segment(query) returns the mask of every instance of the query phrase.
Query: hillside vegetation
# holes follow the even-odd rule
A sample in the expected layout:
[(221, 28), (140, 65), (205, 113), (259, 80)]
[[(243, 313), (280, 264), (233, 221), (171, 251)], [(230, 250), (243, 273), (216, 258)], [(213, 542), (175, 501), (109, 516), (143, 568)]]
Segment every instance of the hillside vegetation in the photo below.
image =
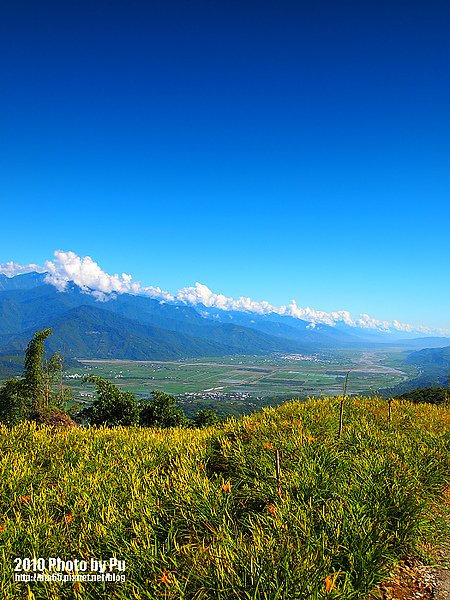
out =
[(426, 388), (421, 388), (408, 392), (397, 397), (400, 400), (406, 400), (415, 403), (420, 403), (424, 402), (434, 404), (445, 403), (450, 401), (450, 392), (449, 388), (439, 387), (424, 387)]
[[(390, 423), (386, 400), (352, 398), (345, 401), (343, 437), (338, 438), (339, 398), (294, 402), (203, 430), (134, 428), (57, 430), (26, 423), (0, 430), (0, 540), (3, 555), (0, 564), (1, 598), (84, 599), (115, 598), (120, 600), (165, 598), (174, 600), (231, 599), (260, 600), (326, 598), (365, 598), (399, 557), (422, 551), (430, 540), (435, 542), (443, 526), (436, 522), (434, 507), (449, 490), (450, 411), (447, 406), (419, 405), (393, 401)], [(14, 557), (35, 557), (88, 560), (116, 558), (127, 561), (125, 583), (13, 583)], [(276, 449), (279, 453), (281, 473), (276, 480)]]

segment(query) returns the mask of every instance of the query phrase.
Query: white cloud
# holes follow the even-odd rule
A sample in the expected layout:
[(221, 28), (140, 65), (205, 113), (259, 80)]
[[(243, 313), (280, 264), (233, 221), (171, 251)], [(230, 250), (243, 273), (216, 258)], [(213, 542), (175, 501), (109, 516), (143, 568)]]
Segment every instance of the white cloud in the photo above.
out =
[(346, 310), (326, 312), (307, 307), (300, 307), (294, 299), (289, 305), (276, 306), (266, 301), (256, 301), (244, 296), (235, 299), (212, 291), (205, 285), (198, 282), (193, 286), (184, 287), (174, 294), (154, 286), (142, 286), (140, 282), (133, 281), (132, 276), (126, 273), (109, 275), (89, 256), (81, 257), (73, 252), (57, 250), (54, 254), (54, 260), (46, 261), (44, 267), (34, 264), (22, 265), (12, 262), (0, 263), (0, 272), (10, 277), (27, 272), (47, 272), (46, 281), (62, 292), (71, 280), (84, 291), (93, 295), (99, 300), (104, 301), (124, 293), (146, 296), (168, 302), (177, 302), (195, 306), (202, 305), (227, 311), (241, 311), (263, 315), (271, 313), (298, 318), (309, 322), (311, 329), (318, 324), (334, 326), (340, 323), (353, 327), (358, 327), (387, 332), (397, 331), (410, 332), (418, 332), (426, 334), (435, 333), (439, 335), (450, 335), (450, 329), (432, 330), (423, 326), (417, 327), (395, 320), (391, 322), (378, 320), (367, 314), (362, 314), (355, 318)]
[[(374, 318), (367, 314), (363, 313), (358, 318), (355, 323), (358, 327), (370, 329), (376, 329), (384, 331), (388, 331), (393, 325), (387, 321), (381, 321)], [(404, 327), (412, 327), (408, 325)]]
[(42, 273), (47, 270), (43, 267), (33, 263), (25, 265), (21, 265), (12, 261), (8, 262), (0, 263), (0, 274), (4, 274), (8, 277), (13, 277), (22, 274), (33, 272), (37, 272)]
[(332, 326), (338, 322), (342, 322), (349, 325), (354, 325), (353, 319), (348, 311), (335, 311), (329, 312), (321, 311), (307, 307), (303, 308), (298, 306), (296, 301), (293, 299), (289, 305), (280, 307), (279, 309), (275, 311), (282, 315), (286, 315), (290, 316), (317, 324), (318, 322)]
[(175, 300), (188, 304), (202, 304), (207, 307), (212, 307), (224, 310), (230, 310), (252, 312), (263, 314), (276, 311), (276, 307), (265, 301), (261, 302), (254, 301), (247, 297), (242, 297), (235, 299), (219, 294), (214, 293), (205, 285), (197, 282), (194, 287), (186, 287), (179, 290), (175, 295)]
[(110, 294), (120, 294), (127, 293), (136, 295), (141, 294), (171, 301), (173, 296), (157, 287), (142, 287), (140, 282), (134, 282), (129, 274), (124, 273), (111, 275), (107, 273), (89, 256), (81, 257), (74, 253), (57, 250), (54, 254), (55, 258), (53, 261), (46, 261), (44, 270), (48, 273), (46, 277), (46, 282), (51, 284), (61, 291), (65, 289), (69, 281), (72, 281), (84, 291), (92, 293), (98, 300), (106, 300)]
[(203, 305), (210, 308), (215, 308), (228, 311), (242, 311), (256, 313), (261, 315), (273, 313), (283, 316), (289, 316), (310, 322), (309, 328), (313, 328), (319, 324), (335, 326), (340, 323), (350, 326), (386, 332), (400, 331), (409, 332), (418, 332), (426, 334), (436, 333), (440, 335), (449, 335), (450, 331), (445, 329), (435, 330), (422, 326), (417, 327), (409, 324), (400, 323), (396, 319), (392, 322), (378, 320), (364, 313), (357, 318), (353, 318), (348, 310), (326, 312), (307, 307), (299, 307), (295, 299), (285, 306), (275, 306), (266, 301), (255, 301), (247, 297), (240, 297), (236, 299), (212, 292), (206, 285), (197, 282), (194, 286), (182, 288), (173, 296), (176, 301), (192, 305)]

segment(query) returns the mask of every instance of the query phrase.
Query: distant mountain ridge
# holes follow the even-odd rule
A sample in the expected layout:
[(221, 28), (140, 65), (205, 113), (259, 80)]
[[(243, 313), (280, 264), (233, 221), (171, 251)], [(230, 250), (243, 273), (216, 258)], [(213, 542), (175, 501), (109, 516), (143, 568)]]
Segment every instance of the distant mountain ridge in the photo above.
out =
[(418, 369), (419, 373), (416, 377), (384, 391), (386, 395), (401, 395), (422, 388), (437, 387), (448, 388), (450, 381), (450, 345), (445, 347), (429, 348), (425, 348), (411, 353), (406, 357), (406, 362), (414, 366)]
[[(103, 303), (73, 283), (69, 283), (63, 293), (47, 282), (45, 273), (29, 273), (10, 278), (0, 274), (0, 356), (22, 354), (34, 331), (51, 326), (54, 332), (48, 343), (49, 350), (58, 350), (68, 357), (83, 358), (121, 358), (147, 360), (168, 360), (199, 356), (221, 356), (235, 354), (306, 353), (367, 344), (365, 331), (344, 329), (321, 324), (313, 324), (303, 320), (274, 313), (262, 315), (256, 313), (221, 310), (209, 307), (170, 303), (144, 296), (125, 294), (113, 294)], [(376, 335), (375, 342), (383, 343), (384, 338)]]
[(437, 369), (450, 370), (450, 344), (449, 346), (436, 348), (427, 348), (414, 352), (408, 356), (407, 361), (412, 364), (422, 367), (434, 368)]
[(0, 274), (0, 291), (8, 290), (21, 289), (30, 289), (44, 283), (45, 274), (34, 272), (17, 275), (13, 277), (9, 277), (3, 274)]
[(2, 278), (0, 296), (0, 354), (5, 355), (14, 355), (22, 353), (34, 331), (46, 327), (52, 327), (53, 335), (48, 341), (49, 351), (58, 350), (67, 356), (81, 358), (122, 358), (146, 360), (174, 360), (191, 356), (220, 356), (230, 354), (267, 354), (273, 352), (299, 352), (307, 349), (298, 341), (280, 339), (252, 329), (233, 324), (224, 324), (206, 319), (191, 307), (165, 304), (153, 299), (140, 296), (123, 295), (111, 298), (108, 302), (100, 302), (74, 284), (69, 285), (65, 292), (59, 292), (54, 286), (44, 283), (44, 275), (28, 274), (18, 280)]

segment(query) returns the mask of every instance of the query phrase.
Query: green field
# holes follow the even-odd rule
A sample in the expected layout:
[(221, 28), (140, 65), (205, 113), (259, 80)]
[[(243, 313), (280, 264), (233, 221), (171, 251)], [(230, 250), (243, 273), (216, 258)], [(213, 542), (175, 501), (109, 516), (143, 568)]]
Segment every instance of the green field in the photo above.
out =
[(82, 375), (93, 373), (111, 381), (122, 389), (133, 392), (138, 398), (146, 397), (155, 389), (177, 395), (181, 403), (186, 405), (188, 414), (191, 406), (213, 406), (225, 413), (242, 413), (264, 405), (268, 400), (315, 395), (334, 395), (342, 392), (345, 374), (350, 371), (348, 389), (349, 393), (366, 393), (395, 385), (409, 378), (412, 372), (403, 365), (400, 354), (390, 354), (383, 352), (348, 352), (338, 357), (315, 355), (300, 356), (293, 355), (272, 357), (250, 356), (236, 356), (217, 358), (193, 359), (175, 362), (82, 360), (83, 368), (73, 369), (65, 373), (65, 383), (71, 385), (76, 399), (82, 402), (89, 402), (92, 398), (92, 387), (82, 382)]
[[(379, 597), (374, 590), (399, 559), (419, 557), (424, 561), (436, 561), (436, 545), (450, 534), (443, 510), (450, 497), (450, 416), (448, 408), (394, 401), (389, 423), (386, 400), (351, 397), (345, 403), (343, 436), (338, 438), (339, 400), (334, 398), (291, 403), (205, 429), (99, 428), (56, 430), (25, 422), (11, 429), (0, 425), (0, 596), (6, 600), (241, 600), (359, 600)], [(97, 562), (113, 558), (124, 562), (124, 571), (114, 566), (112, 573), (124, 576), (124, 582), (92, 582), (82, 577), (98, 573)], [(81, 576), (80, 581), (14, 581), (14, 575), (52, 574), (56, 572), (65, 577)], [(68, 565), (63, 568), (50, 564), (48, 559), (57, 557)], [(86, 567), (74, 567), (73, 560), (86, 561)], [(278, 450), (281, 469), (277, 478), (276, 459)]]

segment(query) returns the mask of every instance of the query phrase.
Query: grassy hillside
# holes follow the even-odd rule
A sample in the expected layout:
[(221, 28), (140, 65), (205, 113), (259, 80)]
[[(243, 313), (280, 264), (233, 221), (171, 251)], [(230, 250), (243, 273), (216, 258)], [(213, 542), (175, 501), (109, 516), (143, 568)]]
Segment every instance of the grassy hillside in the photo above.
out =
[[(431, 508), (449, 489), (450, 410), (445, 407), (393, 402), (391, 424), (387, 419), (387, 402), (353, 397), (345, 406), (343, 437), (337, 440), (338, 402), (334, 399), (290, 403), (217, 427), (201, 430), (104, 429), (53, 431), (25, 424), (10, 430), (0, 429), (0, 497), (1, 597), (6, 599), (111, 598), (122, 599), (240, 599), (253, 600), (340, 598), (364, 598), (400, 556), (426, 548), (426, 539), (435, 540), (440, 527)], [(125, 583), (13, 583), (14, 557), (35, 557), (88, 560), (116, 558), (126, 561)], [(281, 473), (278, 492), (275, 465), (275, 449), (280, 452)]]

